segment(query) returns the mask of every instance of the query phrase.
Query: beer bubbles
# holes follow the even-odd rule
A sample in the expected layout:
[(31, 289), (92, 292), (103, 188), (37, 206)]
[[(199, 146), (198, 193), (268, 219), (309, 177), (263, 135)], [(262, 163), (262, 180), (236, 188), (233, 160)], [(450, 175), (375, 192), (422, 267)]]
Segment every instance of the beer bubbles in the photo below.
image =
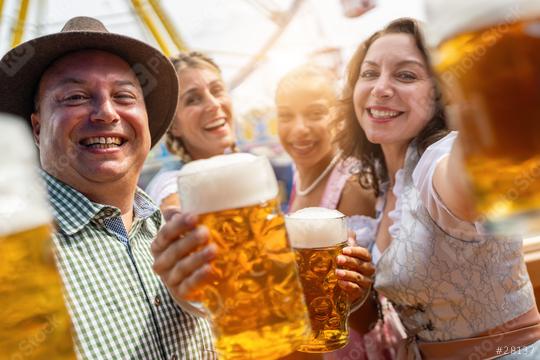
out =
[(434, 65), (441, 82), (443, 93), (451, 107), (450, 120), (460, 126), (459, 140), (463, 146), (464, 161), (476, 198), (477, 211), (485, 217), (487, 228), (495, 234), (531, 235), (540, 233), (540, 142), (537, 137), (540, 132), (540, 47), (540, 2), (536, 0), (459, 0), (453, 1), (427, 0), (427, 8), (429, 29), (427, 33), (429, 44), (434, 47)]
[(349, 335), (347, 321), (349, 315), (350, 305), (347, 295), (339, 286), (336, 273), (337, 263), (337, 257), (347, 245), (348, 236), (346, 218), (340, 211), (323, 208), (305, 208), (286, 216), (286, 225), (288, 236), (294, 250), (311, 322), (312, 332), (310, 340), (300, 347), (298, 351), (311, 352), (326, 352), (335, 350), (347, 345)]
[(31, 142), (30, 130), (23, 120), (4, 114), (0, 114), (0, 122), (2, 131), (0, 133), (0, 166), (2, 170), (0, 178), (0, 235), (11, 234), (51, 222), (52, 218), (49, 212), (45, 192), (37, 171), (35, 145)]
[(200, 223), (208, 227), (211, 241), (219, 248), (217, 255), (211, 264), (214, 281), (203, 289), (201, 301), (209, 311), (217, 349), (223, 359), (275, 359), (291, 353), (307, 339), (310, 330), (308, 316), (296, 267), (294, 254), (287, 241), (284, 220), (279, 208), (277, 179), (267, 158), (238, 153), (190, 162), (181, 169), (178, 180), (180, 201), (183, 211), (198, 214)]
[(178, 185), (183, 211), (200, 214), (261, 203), (270, 199), (276, 198), (278, 194), (278, 187), (272, 167), (265, 158), (258, 158), (253, 155), (245, 153), (232, 154), (215, 156), (208, 159), (189, 162), (181, 168)]
[(287, 216), (286, 226), (290, 241), (292, 246), (296, 248), (310, 248), (325, 247), (337, 245), (347, 240), (347, 226), (344, 214), (337, 210), (318, 207), (312, 207), (299, 210)]
[(51, 247), (50, 234), (52, 218), (49, 212), (44, 188), (38, 174), (35, 147), (31, 140), (30, 131), (23, 121), (4, 114), (0, 114), (0, 250), (1, 257), (0, 270), (0, 353), (5, 359), (56, 359), (60, 360), (75, 359), (71, 334), (71, 323), (63, 299), (61, 281), (55, 265)]

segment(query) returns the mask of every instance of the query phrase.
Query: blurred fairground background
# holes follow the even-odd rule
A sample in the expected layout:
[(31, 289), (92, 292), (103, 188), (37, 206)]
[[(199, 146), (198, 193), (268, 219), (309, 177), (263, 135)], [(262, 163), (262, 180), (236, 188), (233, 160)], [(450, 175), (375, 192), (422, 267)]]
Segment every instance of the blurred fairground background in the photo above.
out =
[[(98, 18), (112, 31), (135, 37), (162, 49), (165, 54), (172, 55), (181, 50), (200, 51), (213, 57), (221, 67), (234, 102), (236, 130), (239, 148), (243, 151), (266, 155), (271, 159), (286, 196), (290, 187), (291, 174), (290, 161), (279, 145), (273, 101), (276, 81), (287, 71), (303, 63), (312, 62), (329, 67), (341, 76), (348, 59), (358, 44), (369, 34), (396, 17), (407, 16), (424, 19), (422, 0), (200, 0), (196, 1), (178, 0), (97, 0), (92, 2), (80, 0), (0, 0), (0, 49), (2, 53), (21, 41), (59, 30), (69, 17), (84, 15)], [(140, 180), (143, 187), (165, 162), (174, 161), (163, 144), (159, 144), (151, 152)]]

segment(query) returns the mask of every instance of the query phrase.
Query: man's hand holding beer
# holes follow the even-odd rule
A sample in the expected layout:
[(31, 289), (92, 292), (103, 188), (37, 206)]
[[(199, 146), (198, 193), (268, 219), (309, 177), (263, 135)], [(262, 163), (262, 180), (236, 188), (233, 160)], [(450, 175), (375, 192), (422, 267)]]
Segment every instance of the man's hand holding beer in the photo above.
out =
[(177, 302), (190, 301), (196, 301), (200, 290), (203, 286), (211, 281), (211, 271), (210, 262), (217, 255), (217, 246), (208, 243), (209, 235), (207, 228), (203, 226), (197, 226), (197, 217), (188, 213), (183, 214), (177, 208), (170, 208), (164, 211), (164, 216), (167, 222), (159, 232), (152, 245), (151, 249), (154, 259), (153, 269), (159, 276)]

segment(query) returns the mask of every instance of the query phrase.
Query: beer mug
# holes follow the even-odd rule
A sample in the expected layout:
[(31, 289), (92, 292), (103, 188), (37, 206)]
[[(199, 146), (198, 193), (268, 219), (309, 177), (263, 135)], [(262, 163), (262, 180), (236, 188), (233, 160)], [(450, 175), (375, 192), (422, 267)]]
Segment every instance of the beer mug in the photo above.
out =
[(310, 318), (312, 331), (310, 340), (304, 344), (297, 350), (305, 352), (326, 352), (338, 349), (348, 344), (349, 334), (347, 323), (350, 307), (350, 303), (347, 295), (338, 284), (338, 280), (336, 275), (337, 257), (347, 245), (348, 236), (346, 218), (340, 211), (323, 208), (306, 208), (286, 216), (286, 228), (292, 246), (294, 250)]
[(200, 223), (208, 227), (211, 241), (218, 246), (218, 254), (211, 264), (214, 279), (213, 284), (205, 287), (200, 301), (209, 312), (217, 349), (223, 359), (272, 359), (284, 356), (294, 351), (309, 335), (309, 321), (296, 266), (294, 254), (287, 240), (283, 216), (280, 211), (278, 199), (278, 185), (270, 163), (265, 157), (239, 153), (190, 162), (179, 171), (178, 186), (182, 211), (198, 214)]
[(21, 119), (13, 118), (5, 114), (0, 114), (0, 319), (0, 354), (2, 359), (75, 359), (71, 333), (71, 322), (64, 304), (60, 278), (56, 268), (51, 248), (50, 233), (52, 220), (49, 212), (44, 189), (37, 173), (35, 146), (31, 140), (30, 131)]
[(434, 63), (442, 84), (444, 94), (451, 104), (451, 114), (460, 124), (460, 137), (464, 147), (465, 164), (477, 198), (478, 211), (486, 216), (488, 228), (496, 233), (520, 233), (531, 234), (540, 232), (540, 14), (540, 2), (536, 0), (427, 0), (427, 8), (429, 29), (426, 33), (429, 44), (435, 48)]

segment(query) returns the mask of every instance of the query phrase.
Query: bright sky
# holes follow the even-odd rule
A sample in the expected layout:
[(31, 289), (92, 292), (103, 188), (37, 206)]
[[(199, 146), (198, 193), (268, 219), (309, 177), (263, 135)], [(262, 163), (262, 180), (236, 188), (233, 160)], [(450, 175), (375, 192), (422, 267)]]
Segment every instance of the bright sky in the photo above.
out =
[[(290, 69), (305, 62), (309, 53), (330, 46), (341, 48), (342, 58), (345, 63), (361, 40), (394, 18), (408, 16), (424, 20), (423, 0), (378, 0), (378, 7), (359, 18), (350, 19), (343, 16), (340, 0), (304, 0), (297, 14), (284, 33), (253, 74), (232, 93), (239, 113), (257, 104), (271, 105), (276, 80)], [(202, 51), (213, 56), (223, 69), (225, 80), (232, 80), (238, 72), (275, 32), (277, 27), (256, 3), (263, 3), (277, 10), (287, 10), (293, 0), (200, 0), (196, 1), (176, 0), (161, 0), (162, 4), (181, 35), (191, 49)], [(28, 16), (25, 39), (59, 30), (68, 18), (80, 15), (94, 16), (102, 20), (111, 31), (123, 33), (154, 44), (152, 36), (141, 26), (127, 0), (97, 0), (90, 2), (83, 0), (30, 0), (31, 6)], [(9, 31), (16, 22), (19, 0), (4, 0), (4, 11), (0, 22), (0, 52), (4, 53), (9, 47), (10, 40)]]

